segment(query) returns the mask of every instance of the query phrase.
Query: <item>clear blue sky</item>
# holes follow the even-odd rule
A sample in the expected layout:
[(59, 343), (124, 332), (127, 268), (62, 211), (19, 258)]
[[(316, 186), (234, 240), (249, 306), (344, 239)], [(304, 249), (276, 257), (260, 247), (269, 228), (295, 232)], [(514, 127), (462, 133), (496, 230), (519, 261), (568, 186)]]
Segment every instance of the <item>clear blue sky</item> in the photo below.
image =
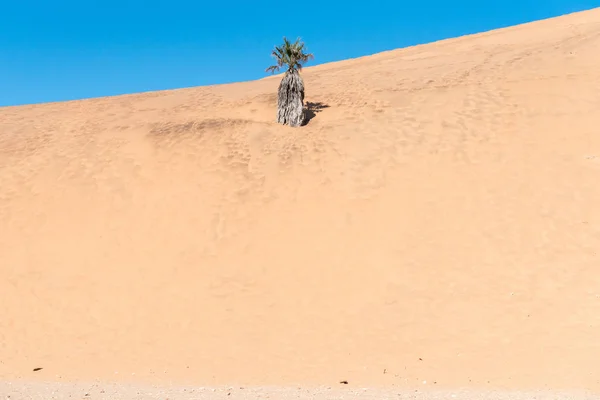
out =
[(315, 57), (312, 65), (370, 54), (406, 46), (498, 28), (600, 6), (600, 0), (506, 0), (500, 1), (448, 0), (293, 1), (201, 0), (1, 0), (0, 5), (0, 106), (56, 101), (249, 80), (265, 76), (264, 69), (271, 63), (270, 52), (284, 35), (293, 39), (300, 35)]

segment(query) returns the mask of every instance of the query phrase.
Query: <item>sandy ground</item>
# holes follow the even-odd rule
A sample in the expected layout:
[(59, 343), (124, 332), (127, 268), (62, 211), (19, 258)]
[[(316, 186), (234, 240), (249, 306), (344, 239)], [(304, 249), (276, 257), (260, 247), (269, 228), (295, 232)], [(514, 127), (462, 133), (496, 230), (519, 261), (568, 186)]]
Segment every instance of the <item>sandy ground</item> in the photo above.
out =
[(514, 391), (498, 392), (492, 391), (456, 389), (451, 391), (423, 390), (400, 391), (391, 389), (360, 388), (350, 389), (339, 389), (325, 386), (319, 387), (246, 387), (240, 386), (204, 387), (161, 385), (142, 385), (81, 382), (70, 384), (51, 382), (44, 382), (23, 384), (0, 382), (0, 389), (8, 400), (22, 399), (41, 400), (71, 400), (75, 399), (88, 400), (194, 400), (198, 399), (225, 400), (245, 399), (316, 400), (342, 399), (381, 400), (597, 400), (597, 396), (585, 391), (569, 392), (529, 391), (530, 392)]
[(600, 390), (600, 68), (600, 9), (540, 22), (306, 69), (304, 76), (312, 119), (299, 130), (275, 124), (277, 76), (246, 83), (0, 109), (0, 378), (3, 386), (16, 381), (91, 381), (189, 385), (337, 385), (347, 379), (351, 385), (412, 390), (425, 382), (440, 388), (467, 387), (479, 390)]

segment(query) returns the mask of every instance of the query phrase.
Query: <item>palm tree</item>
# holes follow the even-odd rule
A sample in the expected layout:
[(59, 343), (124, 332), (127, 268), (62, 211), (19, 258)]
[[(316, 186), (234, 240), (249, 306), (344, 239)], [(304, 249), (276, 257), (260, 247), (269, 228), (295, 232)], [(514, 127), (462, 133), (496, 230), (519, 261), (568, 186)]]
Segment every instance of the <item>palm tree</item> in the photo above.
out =
[(307, 61), (315, 57), (311, 54), (304, 52), (304, 43), (298, 38), (295, 43), (291, 43), (286, 37), (283, 38), (284, 44), (272, 50), (272, 55), (278, 63), (266, 69), (267, 72), (272, 72), (279, 71), (282, 67), (287, 66), (287, 69), (278, 89), (278, 99), (277, 122), (295, 127), (302, 125), (304, 121), (304, 84), (299, 72)]

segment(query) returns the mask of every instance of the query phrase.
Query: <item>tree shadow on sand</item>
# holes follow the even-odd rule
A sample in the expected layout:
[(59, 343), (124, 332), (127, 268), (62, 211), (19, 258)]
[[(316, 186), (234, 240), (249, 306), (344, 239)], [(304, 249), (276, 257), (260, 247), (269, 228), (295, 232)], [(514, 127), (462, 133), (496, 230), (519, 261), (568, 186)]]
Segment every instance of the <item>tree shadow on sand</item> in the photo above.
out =
[(316, 118), (316, 114), (320, 112), (324, 109), (330, 107), (330, 106), (324, 103), (320, 102), (307, 102), (305, 105), (305, 116), (303, 125), (307, 125), (315, 116)]

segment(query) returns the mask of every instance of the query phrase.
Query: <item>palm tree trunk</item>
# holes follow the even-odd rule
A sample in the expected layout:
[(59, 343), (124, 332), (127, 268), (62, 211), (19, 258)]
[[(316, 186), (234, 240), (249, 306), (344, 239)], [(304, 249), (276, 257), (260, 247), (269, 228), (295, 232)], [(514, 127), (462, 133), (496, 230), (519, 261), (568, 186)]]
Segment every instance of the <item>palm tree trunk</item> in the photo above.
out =
[(304, 122), (304, 86), (303, 81), (297, 70), (288, 70), (285, 74), (279, 86), (278, 93), (278, 101), (277, 122), (285, 125), (287, 124), (293, 127), (301, 126)]

